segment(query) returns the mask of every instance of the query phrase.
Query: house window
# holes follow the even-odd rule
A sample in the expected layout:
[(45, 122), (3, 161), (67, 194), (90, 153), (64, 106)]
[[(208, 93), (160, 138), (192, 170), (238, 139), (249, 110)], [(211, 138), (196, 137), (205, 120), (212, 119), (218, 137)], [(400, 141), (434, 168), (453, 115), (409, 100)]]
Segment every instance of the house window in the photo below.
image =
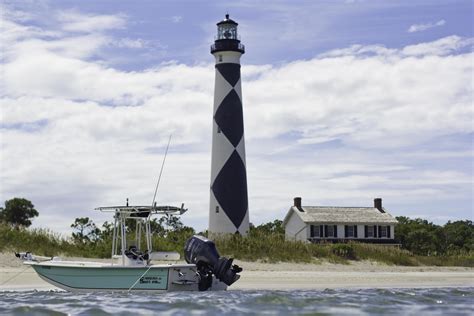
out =
[(370, 226), (366, 226), (367, 228), (367, 237), (369, 238), (373, 238), (374, 236), (374, 226), (368, 225)]
[(334, 226), (332, 225), (328, 225), (326, 226), (327, 228), (327, 237), (334, 237), (335, 233), (334, 232)]
[(357, 225), (345, 225), (345, 232), (344, 237), (347, 238), (358, 238), (358, 232)]
[(348, 237), (351, 238), (355, 237), (355, 226), (353, 225), (346, 225), (346, 236), (344, 237)]
[(388, 237), (387, 230), (387, 226), (381, 226), (379, 227), (380, 231), (380, 235), (382, 238), (386, 238)]
[(315, 226), (317, 225), (311, 225), (311, 232), (310, 237), (317, 237), (317, 238), (321, 237), (320, 227), (319, 225)]

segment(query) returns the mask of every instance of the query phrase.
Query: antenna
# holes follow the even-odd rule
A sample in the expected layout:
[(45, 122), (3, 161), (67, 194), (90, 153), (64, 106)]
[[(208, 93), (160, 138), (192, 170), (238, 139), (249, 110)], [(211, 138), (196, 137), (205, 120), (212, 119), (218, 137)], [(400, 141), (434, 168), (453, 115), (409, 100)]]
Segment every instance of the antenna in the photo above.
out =
[(152, 210), (153, 209), (155, 205), (156, 207), (155, 202), (156, 196), (159, 185), (161, 178), (164, 166), (168, 151), (172, 135), (173, 134), (170, 134), (168, 142), (162, 164), (158, 179), (154, 193), (153, 200), (151, 206)]

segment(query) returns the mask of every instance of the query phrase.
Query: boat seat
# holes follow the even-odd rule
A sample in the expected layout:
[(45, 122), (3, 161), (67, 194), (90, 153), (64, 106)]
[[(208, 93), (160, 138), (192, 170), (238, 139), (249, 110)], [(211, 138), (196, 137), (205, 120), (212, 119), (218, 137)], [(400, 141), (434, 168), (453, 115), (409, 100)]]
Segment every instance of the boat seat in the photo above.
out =
[(133, 245), (128, 248), (130, 249), (125, 251), (125, 255), (129, 258), (135, 260), (143, 260), (147, 261), (149, 259), (149, 255), (147, 250), (144, 252), (139, 251), (136, 246), (133, 246)]

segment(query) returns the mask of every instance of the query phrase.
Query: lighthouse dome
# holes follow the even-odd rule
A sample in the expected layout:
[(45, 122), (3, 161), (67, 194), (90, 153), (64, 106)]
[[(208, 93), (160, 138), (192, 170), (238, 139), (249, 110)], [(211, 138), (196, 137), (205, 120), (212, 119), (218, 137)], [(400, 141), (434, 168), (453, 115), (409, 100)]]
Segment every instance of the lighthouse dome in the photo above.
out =
[(225, 19), (217, 23), (218, 26), (224, 24), (232, 24), (237, 26), (239, 24), (233, 20), (229, 18), (229, 14), (226, 14), (225, 17)]

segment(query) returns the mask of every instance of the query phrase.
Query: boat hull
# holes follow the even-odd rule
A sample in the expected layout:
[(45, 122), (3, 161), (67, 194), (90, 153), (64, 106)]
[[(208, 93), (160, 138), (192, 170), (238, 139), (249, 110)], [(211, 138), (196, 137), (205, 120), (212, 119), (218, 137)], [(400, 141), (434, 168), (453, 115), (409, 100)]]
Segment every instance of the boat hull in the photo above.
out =
[[(195, 265), (189, 264), (152, 265), (150, 266), (130, 266), (132, 267), (113, 265), (83, 264), (78, 263), (74, 264), (49, 262), (44, 262), (40, 263), (29, 263), (43, 280), (57, 287), (67, 291), (78, 291), (82, 292), (101, 291), (149, 291), (156, 292), (179, 291), (198, 291), (199, 276), (197, 275)], [(225, 290), (228, 286), (214, 278), (210, 290)]]

